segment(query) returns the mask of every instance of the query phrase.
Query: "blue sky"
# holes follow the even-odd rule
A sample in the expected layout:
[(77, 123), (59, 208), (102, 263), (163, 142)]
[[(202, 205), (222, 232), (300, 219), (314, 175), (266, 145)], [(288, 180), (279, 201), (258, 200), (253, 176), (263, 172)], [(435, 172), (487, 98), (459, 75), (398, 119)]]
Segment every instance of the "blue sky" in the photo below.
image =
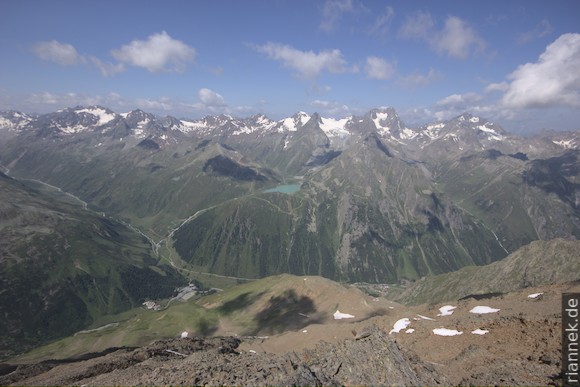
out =
[(496, 121), (512, 132), (532, 132), (544, 128), (561, 130), (580, 129), (580, 1), (465, 1), (259, 0), (135, 1), (52, 1), (0, 0), (0, 110), (14, 109), (42, 114), (69, 106), (99, 104), (121, 113), (137, 108), (162, 115), (190, 118), (222, 113), (243, 117), (261, 112), (276, 120), (301, 110), (339, 118), (384, 106), (393, 106), (407, 123), (413, 125), (452, 117), (467, 111)]

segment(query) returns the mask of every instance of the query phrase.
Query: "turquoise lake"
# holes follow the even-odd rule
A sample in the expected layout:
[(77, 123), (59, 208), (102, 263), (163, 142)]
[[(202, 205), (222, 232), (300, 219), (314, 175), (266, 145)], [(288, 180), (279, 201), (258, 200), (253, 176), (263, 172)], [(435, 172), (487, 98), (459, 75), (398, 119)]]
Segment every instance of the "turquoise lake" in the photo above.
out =
[(266, 193), (278, 192), (279, 193), (292, 194), (298, 192), (300, 189), (301, 184), (289, 184), (285, 185), (281, 185), (264, 191)]

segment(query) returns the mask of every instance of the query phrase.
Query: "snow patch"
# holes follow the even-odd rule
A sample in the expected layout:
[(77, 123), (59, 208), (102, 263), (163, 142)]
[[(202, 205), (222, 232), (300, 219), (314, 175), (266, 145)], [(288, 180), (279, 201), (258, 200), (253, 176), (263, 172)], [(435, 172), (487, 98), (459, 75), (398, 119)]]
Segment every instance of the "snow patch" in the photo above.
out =
[(440, 129), (441, 129), (446, 125), (442, 123), (436, 123), (438, 124), (434, 124), (428, 125), (427, 124), (426, 129), (424, 132), (429, 138), (434, 139), (438, 137)]
[(400, 136), (401, 138), (407, 140), (415, 138), (418, 134), (418, 133), (408, 128), (405, 128), (401, 131)]
[(480, 335), (484, 335), (488, 333), (489, 331), (490, 330), (477, 329), (470, 332), (473, 334)]
[(394, 326), (393, 324), (393, 330), (392, 328), (389, 334), (395, 333), (399, 333), (401, 330), (405, 329), (409, 326), (411, 322), (409, 318), (404, 318), (395, 322)]
[(99, 118), (97, 125), (100, 126), (104, 125), (111, 121), (115, 118), (115, 114), (113, 113), (108, 113), (105, 109), (99, 108), (84, 108), (86, 109), (76, 110), (77, 113), (86, 113), (90, 114)]
[(205, 121), (193, 121), (181, 120), (180, 123), (181, 125), (177, 128), (181, 131), (185, 133), (189, 133), (189, 132), (201, 130), (209, 128), (209, 127)]
[(58, 129), (63, 132), (67, 134), (79, 133), (87, 130), (88, 128), (84, 126), (80, 125), (72, 126), (66, 126), (64, 127), (57, 125)]
[(186, 331), (182, 332), (180, 337), (182, 338), (186, 338), (188, 337), (188, 333), (189, 332)]
[(456, 309), (456, 306), (446, 305), (440, 308), (439, 307), (440, 314), (436, 315), (439, 316), (444, 316), (451, 315), (453, 314), (453, 310)]
[(388, 113), (384, 112), (376, 112), (376, 118), (373, 118), (373, 121), (377, 130), (379, 130), (385, 132), (390, 132), (390, 128), (387, 126), (382, 125), (381, 122), (382, 121), (386, 120), (388, 117)]
[(288, 131), (297, 131), (297, 127), (295, 122), (293, 118), (289, 117), (289, 118), (284, 119), (281, 121), (282, 123), (281, 129), (285, 129)]
[(333, 314), (334, 319), (336, 320), (350, 318), (354, 318), (355, 316), (350, 314), (342, 313), (338, 310)]
[(501, 310), (499, 309), (497, 309), (486, 306), (477, 306), (475, 307), (468, 312), (476, 314), (482, 314), (495, 313)]
[(565, 140), (555, 141), (551, 141), (555, 144), (567, 149), (574, 149), (576, 148), (576, 144), (573, 139), (572, 141), (571, 139), (569, 140)]
[(529, 298), (535, 299), (544, 294), (545, 293), (541, 292), (539, 293), (534, 293), (527, 296)]
[(427, 320), (436, 321), (432, 318), (428, 317), (418, 314), (417, 315), (418, 317), (422, 319)]
[(416, 330), (414, 329), (410, 328), (406, 330), (405, 333), (409, 334), (414, 332)]
[(485, 123), (487, 124), (477, 126), (476, 128), (484, 132), (489, 133), (488, 138), (488, 139), (492, 140), (501, 141), (504, 137), (502, 136), (498, 133), (492, 128), (487, 127), (488, 124), (491, 124), (489, 123)]
[(432, 330), (435, 335), (444, 336), (452, 336), (464, 334), (462, 333), (464, 332), (451, 329), (443, 328), (436, 328)]

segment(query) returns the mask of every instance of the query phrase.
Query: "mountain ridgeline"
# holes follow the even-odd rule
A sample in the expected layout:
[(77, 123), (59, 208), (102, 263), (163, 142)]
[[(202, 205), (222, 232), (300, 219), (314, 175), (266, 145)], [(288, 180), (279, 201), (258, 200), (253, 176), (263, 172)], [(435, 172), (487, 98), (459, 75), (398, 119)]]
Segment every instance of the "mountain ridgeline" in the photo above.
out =
[(467, 113), (450, 120), (413, 128), (407, 127), (392, 108), (375, 109), (366, 114), (337, 120), (301, 112), (276, 122), (262, 115), (241, 119), (223, 115), (194, 120), (159, 117), (137, 110), (122, 115), (100, 106), (70, 108), (35, 117), (18, 112), (5, 112), (0, 115), (0, 163), (7, 175), (17, 179), (37, 179), (85, 200), (90, 210), (105, 213), (108, 218), (122, 220), (148, 237), (160, 255), (192, 270), (251, 279), (281, 273), (321, 275), (335, 280), (389, 283), (453, 271), (468, 265), (484, 265), (498, 260), (533, 240), (558, 238), (573, 239), (580, 238), (580, 133), (545, 133), (532, 137), (511, 136), (496, 124)]

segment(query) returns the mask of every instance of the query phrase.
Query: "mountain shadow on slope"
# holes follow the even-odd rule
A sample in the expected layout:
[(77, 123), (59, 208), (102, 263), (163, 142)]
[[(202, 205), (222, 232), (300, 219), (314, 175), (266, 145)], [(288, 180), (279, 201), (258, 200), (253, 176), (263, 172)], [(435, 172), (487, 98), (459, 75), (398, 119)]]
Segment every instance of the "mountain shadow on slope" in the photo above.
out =
[(334, 159), (339, 156), (343, 152), (341, 151), (336, 151), (332, 150), (320, 155), (313, 155), (307, 163), (306, 166), (311, 167), (317, 167), (325, 165), (329, 163)]
[(496, 160), (500, 157), (503, 156), (514, 158), (523, 161), (528, 161), (529, 159), (525, 153), (519, 152), (512, 154), (505, 154), (498, 150), (494, 149), (490, 149), (479, 153), (461, 157), (459, 161), (469, 161), (481, 157), (491, 160)]
[(563, 155), (543, 160), (533, 160), (530, 165), (529, 169), (525, 171), (523, 177), (526, 184), (537, 187), (548, 193), (554, 193), (563, 201), (569, 203), (573, 208), (578, 209), (576, 202), (576, 197), (577, 193), (580, 189), (580, 184), (571, 181), (566, 177), (572, 177), (577, 176), (580, 172), (580, 163), (578, 159), (579, 151), (570, 151)]
[(257, 323), (256, 332), (267, 332), (271, 334), (278, 333), (289, 330), (295, 330), (301, 328), (307, 324), (312, 324), (321, 322), (308, 316), (316, 312), (316, 308), (312, 299), (306, 295), (299, 296), (294, 289), (289, 289), (280, 295), (271, 297), (266, 307), (256, 314), (255, 319)]
[(245, 181), (264, 181), (268, 179), (266, 177), (250, 167), (244, 166), (234, 161), (227, 157), (219, 155), (210, 159), (204, 164), (203, 171), (206, 172), (211, 169), (212, 173), (219, 175)]
[(379, 150), (383, 153), (388, 157), (393, 157), (392, 153), (390, 151), (386, 145), (380, 140), (376, 134), (372, 134), (371, 136), (367, 137), (366, 141), (371, 139), (375, 141), (375, 144)]
[(149, 139), (145, 139), (143, 140), (136, 145), (139, 147), (149, 150), (158, 150), (160, 149), (160, 145), (153, 140)]

